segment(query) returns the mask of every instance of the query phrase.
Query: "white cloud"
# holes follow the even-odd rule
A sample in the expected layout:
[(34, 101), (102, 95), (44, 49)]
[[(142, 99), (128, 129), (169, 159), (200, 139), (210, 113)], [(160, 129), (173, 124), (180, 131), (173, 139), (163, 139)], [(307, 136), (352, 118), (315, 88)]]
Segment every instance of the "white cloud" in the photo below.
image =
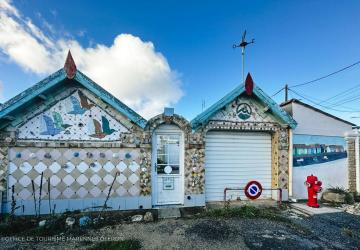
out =
[(71, 49), (75, 61), (79, 69), (111, 93), (145, 117), (149, 118), (161, 112), (164, 106), (174, 105), (183, 95), (179, 75), (171, 69), (165, 57), (155, 50), (153, 43), (144, 41), (130, 34), (121, 34), (116, 36), (111, 46), (97, 44), (93, 47), (85, 48), (75, 40), (64, 38), (53, 40), (33, 24), (31, 20), (25, 17), (11, 4), (10, 0), (0, 0), (0, 50), (16, 63), (26, 70), (41, 75), (49, 74), (62, 67), (68, 50)]
[(8, 13), (13, 15), (17, 17), (21, 16), (20, 15), (17, 9), (11, 5), (11, 4), (10, 0), (3, 0), (1, 1), (0, 2), (0, 9), (7, 12)]

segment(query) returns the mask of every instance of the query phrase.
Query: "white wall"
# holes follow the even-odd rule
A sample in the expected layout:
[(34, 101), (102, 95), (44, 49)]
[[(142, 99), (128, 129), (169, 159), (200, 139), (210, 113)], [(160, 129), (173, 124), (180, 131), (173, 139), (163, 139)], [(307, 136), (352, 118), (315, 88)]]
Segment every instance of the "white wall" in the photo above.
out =
[[(292, 168), (292, 196), (299, 199), (307, 199), (307, 189), (304, 183), (307, 176), (312, 174), (317, 176), (323, 183), (324, 190), (325, 189), (332, 186), (335, 187), (339, 186), (341, 187), (348, 188), (348, 169), (347, 158), (343, 159), (330, 162), (324, 163)], [(298, 125), (293, 131), (294, 137), (294, 143), (296, 143), (296, 137), (303, 135), (332, 136), (345, 137), (347, 135), (352, 133), (352, 125), (343, 122), (328, 116), (297, 103), (291, 103), (292, 107), (288, 110), (292, 110), (293, 118), (297, 121)]]
[(323, 183), (323, 190), (330, 187), (341, 187), (348, 188), (348, 177), (347, 158), (339, 160), (320, 164), (319, 164), (293, 168), (293, 192), (292, 196), (298, 199), (307, 199), (307, 188), (304, 184), (307, 176), (312, 174), (318, 177)]
[(330, 136), (344, 136), (352, 133), (352, 125), (343, 122), (306, 107), (300, 104), (292, 102), (292, 106), (293, 117), (299, 125), (294, 129), (293, 133), (296, 134), (321, 135)]

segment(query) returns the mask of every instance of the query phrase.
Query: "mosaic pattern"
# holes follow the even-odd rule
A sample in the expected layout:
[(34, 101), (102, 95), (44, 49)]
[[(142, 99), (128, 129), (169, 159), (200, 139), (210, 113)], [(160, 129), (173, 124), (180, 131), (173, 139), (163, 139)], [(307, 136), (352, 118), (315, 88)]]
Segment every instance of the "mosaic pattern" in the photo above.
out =
[(275, 116), (268, 112), (267, 111), (269, 110), (259, 103), (256, 99), (246, 96), (240, 96), (232, 102), (221, 110), (216, 113), (210, 120), (217, 120), (239, 122), (245, 122), (243, 121), (252, 122), (273, 122), (278, 120)]
[(127, 128), (108, 114), (108, 112), (96, 105), (81, 90), (77, 90), (64, 99), (59, 101), (54, 105), (40, 114), (36, 114), (33, 118), (29, 119), (26, 123), (19, 128), (19, 139), (36, 139), (59, 140), (118, 140), (122, 132), (130, 132)]
[(278, 137), (279, 143), (277, 148), (278, 152), (278, 187), (281, 188), (288, 188), (289, 182), (289, 131), (287, 128), (281, 127), (278, 132)]
[(41, 179), (41, 173), (44, 173), (42, 197), (47, 198), (48, 194), (48, 182), (50, 181), (51, 188), (50, 193), (51, 199), (76, 199), (106, 197), (108, 193), (110, 186), (114, 179), (115, 173), (119, 173), (114, 183), (111, 197), (134, 196), (139, 196), (141, 191), (140, 185), (142, 172), (147, 172), (149, 168), (140, 166), (144, 165), (144, 157), (140, 149), (92, 148), (87, 148), (83, 149), (73, 148), (10, 148), (9, 153), (8, 182), (9, 192), (11, 192), (11, 187), (15, 185), (15, 197), (19, 200), (31, 200), (33, 191), (31, 180), (34, 180), (35, 188), (35, 192), (38, 196)]
[(272, 186), (273, 188), (277, 188), (278, 187), (278, 183), (279, 177), (278, 179), (279, 173), (279, 149), (278, 151), (279, 145), (279, 139), (278, 132), (275, 132), (271, 134), (271, 139), (272, 147), (271, 145), (272, 151), (272, 171), (271, 169), (272, 175)]

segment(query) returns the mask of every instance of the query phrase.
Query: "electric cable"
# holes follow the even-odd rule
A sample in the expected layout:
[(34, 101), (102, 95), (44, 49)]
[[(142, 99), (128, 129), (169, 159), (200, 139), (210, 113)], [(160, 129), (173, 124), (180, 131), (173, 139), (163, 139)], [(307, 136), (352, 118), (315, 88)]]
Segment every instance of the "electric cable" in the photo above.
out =
[(292, 87), (293, 88), (303, 86), (314, 82), (319, 81), (326, 78), (341, 72), (346, 70), (359, 64), (360, 64), (360, 60), (352, 64), (338, 70), (324, 76), (317, 78), (313, 80), (302, 83), (296, 84), (288, 87)]
[(305, 97), (304, 95), (300, 94), (297, 92), (289, 88), (289, 91), (293, 92), (293, 93), (302, 98), (318, 106), (323, 107), (323, 108), (332, 110), (340, 112), (347, 112), (351, 113), (356, 112), (360, 112), (360, 110), (344, 110), (334, 109), (334, 108), (319, 104), (320, 103), (315, 102), (309, 98)]

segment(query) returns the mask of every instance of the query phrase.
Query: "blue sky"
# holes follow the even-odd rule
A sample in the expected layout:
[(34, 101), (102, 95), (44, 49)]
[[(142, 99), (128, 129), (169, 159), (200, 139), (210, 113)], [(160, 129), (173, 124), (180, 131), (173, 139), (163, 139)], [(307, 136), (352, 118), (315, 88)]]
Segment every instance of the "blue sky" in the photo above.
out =
[[(116, 1), (30, 1), (20, 0), (9, 2), (21, 15), (22, 22), (29, 20), (48, 38), (57, 43), (62, 40), (73, 41), (65, 43), (69, 47), (76, 41), (74, 59), (81, 64), (92, 79), (91, 71), (94, 67), (81, 59), (83, 54), (91, 55), (90, 48), (96, 48), (100, 44), (107, 48), (113, 46), (115, 38), (121, 34), (129, 34), (140, 39), (143, 43), (150, 42), (154, 45), (154, 57), (163, 62), (156, 52), (162, 54), (169, 66), (165, 78), (154, 77), (169, 83), (169, 92), (173, 90), (179, 94), (169, 96), (158, 105), (173, 105), (177, 113), (191, 119), (201, 112), (201, 100), (205, 99), (207, 108), (241, 83), (241, 52), (232, 48), (233, 43), (238, 43), (245, 28), (249, 39), (255, 37), (256, 43), (247, 47), (245, 72), (250, 71), (256, 84), (271, 96), (286, 83), (291, 85), (304, 82), (325, 75), (354, 62), (360, 60), (360, 1), (354, 1)], [(43, 69), (38, 72), (28, 64), (32, 62), (9, 54), (9, 46), (0, 43), (0, 80), (3, 84), (0, 102), (3, 102), (45, 77), (51, 70), (37, 62)], [(348, 70), (318, 82), (294, 89), (300, 93), (321, 100), (328, 98), (360, 83), (360, 64)], [(326, 111), (357, 123), (360, 119), (350, 117), (359, 115), (360, 89), (355, 89), (353, 95), (359, 94), (359, 100), (332, 108), (344, 110), (354, 109), (359, 112), (338, 112), (330, 109)], [(128, 96), (119, 96), (140, 112), (158, 98), (155, 93), (153, 99), (142, 102), (143, 95), (133, 103), (130, 95), (136, 95), (140, 89), (127, 90)], [(59, 46), (56, 50), (48, 48), (46, 58), (51, 61), (57, 61), (57, 54), (63, 61), (65, 46)], [(108, 80), (98, 72), (93, 75), (99, 83)], [(282, 102), (283, 92), (275, 97), (275, 101)], [(164, 76), (160, 69), (154, 69), (160, 75)], [(158, 106), (148, 112), (159, 111)], [(157, 87), (155, 80), (148, 84), (155, 84), (154, 91)], [(126, 85), (124, 80), (119, 87)], [(106, 60), (104, 56), (100, 60)]]

